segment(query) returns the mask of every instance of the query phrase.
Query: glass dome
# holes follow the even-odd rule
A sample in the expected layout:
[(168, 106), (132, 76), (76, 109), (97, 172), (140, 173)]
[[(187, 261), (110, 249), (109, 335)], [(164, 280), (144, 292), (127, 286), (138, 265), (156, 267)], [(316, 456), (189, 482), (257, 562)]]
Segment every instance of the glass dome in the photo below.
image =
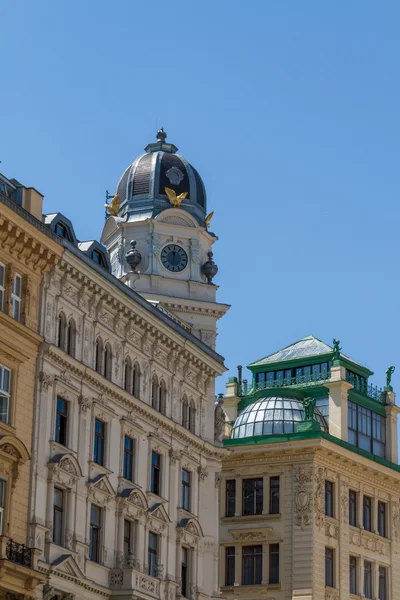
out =
[[(266, 398), (261, 398), (244, 409), (237, 418), (232, 429), (231, 438), (235, 439), (244, 438), (260, 435), (268, 435), (297, 433), (296, 424), (304, 419), (304, 409), (301, 399), (274, 396)], [(314, 410), (314, 418), (321, 426), (324, 431), (328, 431), (327, 423), (324, 417), (318, 409)]]

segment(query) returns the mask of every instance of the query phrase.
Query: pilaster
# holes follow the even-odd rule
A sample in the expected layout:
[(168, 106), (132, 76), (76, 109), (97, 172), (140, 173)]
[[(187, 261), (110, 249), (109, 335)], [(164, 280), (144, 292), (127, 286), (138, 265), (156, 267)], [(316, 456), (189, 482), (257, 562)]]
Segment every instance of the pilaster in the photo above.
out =
[(334, 436), (344, 441), (348, 441), (348, 390), (354, 386), (346, 381), (346, 371), (344, 367), (340, 366), (333, 366), (331, 370), (331, 380), (323, 385), (329, 389), (329, 433)]

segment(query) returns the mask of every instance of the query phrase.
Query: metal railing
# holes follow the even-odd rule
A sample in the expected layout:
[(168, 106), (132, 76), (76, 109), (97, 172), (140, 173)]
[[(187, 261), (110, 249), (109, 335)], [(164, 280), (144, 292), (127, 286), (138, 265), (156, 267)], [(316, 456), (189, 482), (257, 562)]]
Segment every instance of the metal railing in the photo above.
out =
[(346, 370), (346, 380), (354, 386), (354, 390), (365, 396), (382, 404), (386, 404), (386, 394), (384, 390), (366, 382), (366, 380)]
[(6, 546), (6, 558), (10, 561), (17, 564), (30, 568), (32, 568), (33, 564), (33, 549), (28, 547), (13, 540), (9, 539)]
[(246, 395), (246, 393), (254, 393), (261, 390), (268, 389), (291, 387), (304, 388), (315, 386), (322, 385), (326, 382), (330, 381), (330, 373), (328, 372), (322, 375), (321, 374), (301, 376), (287, 377), (280, 378), (273, 381), (256, 382), (249, 386), (249, 390), (245, 392), (243, 384), (242, 385), (242, 395)]

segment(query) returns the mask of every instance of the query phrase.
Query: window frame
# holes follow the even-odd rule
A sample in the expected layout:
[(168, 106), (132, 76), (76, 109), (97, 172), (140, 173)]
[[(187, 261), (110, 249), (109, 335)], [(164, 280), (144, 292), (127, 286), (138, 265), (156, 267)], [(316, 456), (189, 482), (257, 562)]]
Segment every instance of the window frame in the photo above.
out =
[[(271, 543), (268, 548), (269, 566), (268, 564), (269, 570), (269, 585), (280, 585), (280, 543)], [(273, 564), (275, 558), (277, 564)]]
[(71, 316), (68, 321), (66, 329), (65, 350), (67, 354), (73, 358), (75, 358), (76, 348), (76, 332), (77, 332), (75, 320)]
[[(159, 535), (150, 530), (149, 529), (148, 538), (148, 542), (147, 546), (148, 546), (147, 550), (148, 574), (152, 577), (156, 578), (157, 574), (156, 570), (158, 565), (159, 557), (159, 550), (160, 546)], [(153, 539), (155, 547), (150, 546)]]
[[(263, 510), (264, 487), (264, 483), (263, 478), (247, 478), (242, 480), (242, 515), (245, 516), (253, 515), (262, 514)], [(247, 503), (252, 505), (252, 512), (249, 512), (246, 508), (246, 494), (252, 497), (247, 499)], [(246, 486), (250, 486), (250, 482), (252, 482), (252, 489), (245, 490)], [(259, 484), (259, 487), (256, 485)]]
[[(242, 585), (261, 585), (263, 577), (263, 546), (261, 545), (247, 545), (242, 547)], [(250, 568), (250, 572), (246, 573), (246, 568)], [(246, 565), (247, 560), (249, 567)]]
[[(94, 433), (93, 456), (93, 462), (101, 466), (105, 467), (106, 449), (106, 436), (107, 434), (106, 429), (107, 423), (95, 416), (94, 421)], [(103, 430), (101, 433), (96, 431), (96, 424), (101, 422)], [(98, 460), (98, 451), (99, 445), (101, 449), (100, 454), (101, 460)]]
[[(123, 478), (131, 482), (134, 482), (134, 475), (135, 469), (134, 470), (135, 447), (135, 438), (124, 434), (123, 441)], [(127, 468), (127, 460), (128, 456), (130, 463), (130, 473), (128, 473)], [(130, 440), (131, 444), (131, 448), (126, 448), (126, 440)]]
[(335, 517), (335, 496), (334, 498), (335, 492), (335, 483), (329, 480), (325, 480), (325, 497), (324, 495), (325, 503), (325, 516), (333, 518)]
[[(10, 302), (11, 314), (12, 318), (19, 322), (21, 321), (22, 310), (23, 292), (23, 276), (19, 273), (15, 272), (13, 278), (13, 282), (11, 292), (11, 298)], [(15, 290), (17, 281), (19, 281), (19, 296)]]
[[(271, 476), (269, 479), (269, 514), (280, 514), (280, 475), (276, 476)], [(275, 496), (274, 493), (274, 488), (275, 490)], [(274, 481), (274, 486), (273, 484)], [(277, 481), (277, 486), (276, 484)]]
[(236, 554), (234, 546), (225, 547), (225, 586), (230, 587), (234, 586), (235, 580), (235, 570)]
[[(372, 511), (373, 501), (372, 497), (367, 495), (363, 494), (363, 502), (362, 506), (363, 512), (363, 527), (365, 531), (373, 532), (372, 531)], [(368, 515), (369, 522), (367, 528), (366, 524), (367, 518), (366, 520), (366, 515)], [(368, 500), (368, 502), (365, 501)]]
[[(364, 560), (364, 587), (363, 594), (364, 592), (364, 597), (369, 600), (372, 600), (373, 596), (373, 563), (370, 561)], [(367, 572), (369, 575), (368, 579), (367, 577)], [(367, 590), (367, 586), (369, 587), (369, 591)], [(368, 592), (371, 595), (367, 595)], [(368, 568), (367, 570), (367, 566), (368, 564)]]
[[(162, 455), (155, 451), (156, 450), (151, 450), (151, 458), (150, 481), (150, 492), (160, 497), (161, 497), (161, 490), (162, 486), (161, 483)], [(153, 460), (155, 456), (159, 457), (157, 463)]]
[[(387, 536), (387, 503), (381, 500), (378, 500), (377, 505), (377, 526), (378, 532), (380, 536), (386, 538)], [(383, 510), (380, 509), (383, 508)]]
[[(192, 473), (188, 469), (182, 468), (181, 473), (181, 507), (188, 512), (192, 511), (191, 510), (191, 487)], [(185, 480), (184, 474), (187, 474), (187, 480)]]
[[(236, 490), (237, 484), (236, 479), (230, 479), (226, 481), (225, 494), (225, 517), (234, 517), (236, 512)], [(232, 489), (228, 489), (231, 484)], [(232, 496), (229, 495), (232, 494)]]
[[(57, 486), (54, 486), (53, 491), (53, 532), (52, 541), (57, 545), (63, 547), (64, 545), (64, 535), (65, 529), (64, 525), (65, 503), (65, 490)], [(56, 491), (60, 493), (61, 497), (61, 504), (59, 505), (56, 504)], [(58, 526), (59, 532), (57, 536), (56, 529), (56, 521), (59, 527)]]
[(185, 598), (189, 598), (190, 594), (190, 564), (191, 560), (190, 553), (190, 548), (186, 547), (187, 546), (182, 546), (181, 551), (181, 595)]
[(358, 564), (357, 557), (350, 554), (349, 559), (349, 593), (357, 596), (358, 584), (358, 576), (357, 578)]
[[(62, 397), (57, 395), (56, 400), (56, 407), (55, 430), (55, 436), (54, 438), (56, 442), (65, 447), (68, 447), (68, 440), (69, 408), (69, 402)], [(62, 413), (59, 409), (59, 400), (65, 404), (65, 413)]]
[[(0, 399), (5, 401), (6, 407), (6, 419), (2, 419), (3, 413), (3, 409), (0, 410), (0, 422), (7, 424), (10, 424), (12, 391), (12, 371), (7, 367), (3, 364), (0, 364)], [(5, 383), (6, 378), (8, 382), (7, 389)], [(6, 372), (8, 373), (8, 378), (4, 377)]]
[(4, 263), (0, 262), (0, 312), (4, 312), (5, 307), (6, 289), (6, 266)]
[[(378, 574), (378, 599), (381, 600), (388, 600), (388, 568), (387, 566), (379, 565)], [(383, 585), (384, 589), (382, 591), (381, 586), (381, 582), (384, 581)], [(383, 576), (382, 578), (382, 574), (383, 572)]]
[[(102, 555), (101, 550), (102, 537), (103, 519), (103, 509), (99, 506), (91, 502), (90, 515), (90, 520), (89, 551), (89, 560), (98, 564), (101, 564)], [(97, 509), (99, 518), (97, 523), (93, 522), (92, 515), (93, 515), (92, 510), (93, 508)], [(93, 542), (93, 534), (94, 530), (96, 533), (96, 545), (94, 549)]]
[(8, 499), (7, 497), (8, 489), (8, 479), (0, 475), (0, 536), (6, 534), (5, 530)]
[[(358, 521), (358, 505), (357, 507), (358, 501), (358, 494), (355, 490), (349, 489), (349, 525), (352, 526), (357, 527)], [(352, 519), (352, 515), (354, 515), (354, 519)]]
[(333, 548), (325, 546), (325, 586), (332, 588), (336, 587), (335, 586), (335, 551)]
[[(124, 531), (123, 538), (124, 559), (126, 560), (129, 555), (130, 554), (134, 553), (134, 530), (135, 522), (129, 519), (124, 518)], [(129, 534), (130, 535), (126, 535), (127, 529)], [(127, 544), (127, 549), (125, 548)]]

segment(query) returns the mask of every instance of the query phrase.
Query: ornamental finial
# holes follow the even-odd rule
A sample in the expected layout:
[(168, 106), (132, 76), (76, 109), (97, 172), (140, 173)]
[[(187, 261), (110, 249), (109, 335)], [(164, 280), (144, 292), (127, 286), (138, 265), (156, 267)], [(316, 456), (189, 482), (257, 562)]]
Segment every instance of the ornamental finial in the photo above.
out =
[(157, 132), (156, 137), (159, 141), (160, 143), (164, 143), (167, 137), (167, 135), (162, 126)]

